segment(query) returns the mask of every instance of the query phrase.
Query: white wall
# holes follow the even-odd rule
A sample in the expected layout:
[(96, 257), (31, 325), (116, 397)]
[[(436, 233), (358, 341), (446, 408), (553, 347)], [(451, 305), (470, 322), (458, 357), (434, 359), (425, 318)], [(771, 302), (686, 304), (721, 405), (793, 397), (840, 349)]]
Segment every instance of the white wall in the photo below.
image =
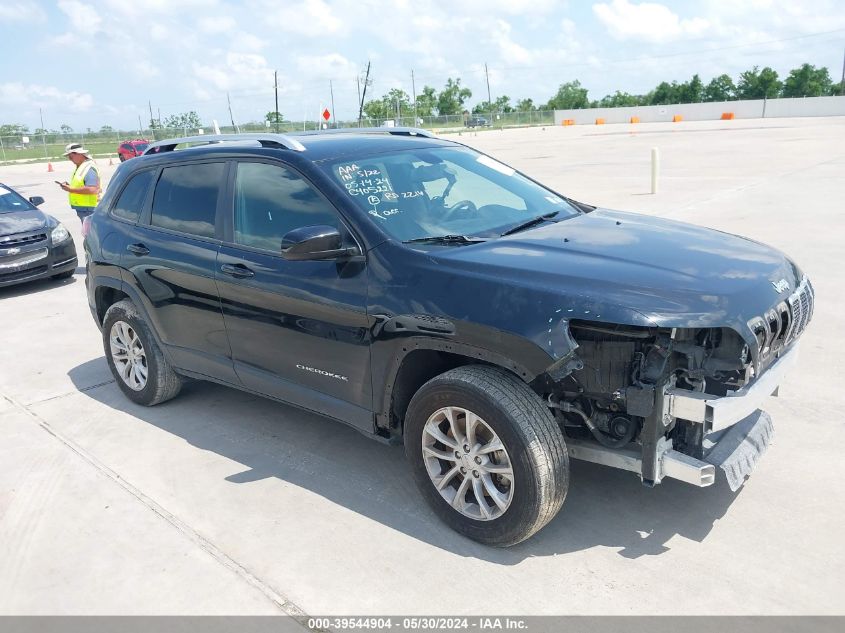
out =
[(811, 116), (845, 116), (845, 96), (816, 97), (760, 100), (699, 103), (611, 108), (597, 108), (566, 110), (555, 110), (555, 124), (560, 125), (564, 119), (573, 119), (576, 124), (595, 124), (596, 118), (604, 118), (606, 123), (629, 123), (632, 116), (638, 116), (641, 122), (671, 122), (674, 115), (681, 115), (684, 120), (711, 120), (720, 119), (723, 112), (733, 112), (736, 119), (749, 118), (798, 117)]

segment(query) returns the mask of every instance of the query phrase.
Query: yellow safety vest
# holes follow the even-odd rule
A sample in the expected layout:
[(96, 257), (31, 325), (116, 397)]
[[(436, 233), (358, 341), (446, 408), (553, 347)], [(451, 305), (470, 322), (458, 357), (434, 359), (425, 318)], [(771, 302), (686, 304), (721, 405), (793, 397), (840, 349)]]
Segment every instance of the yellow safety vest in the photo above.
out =
[[(90, 169), (94, 169), (98, 177), (98, 181), (100, 184), (100, 190), (102, 190), (102, 186), (98, 169), (92, 160), (87, 160), (77, 167), (72, 176), (69, 184), (70, 188), (78, 188), (85, 187), (84, 178)], [(72, 207), (95, 207), (99, 199), (99, 194), (91, 194), (69, 193), (69, 202)]]

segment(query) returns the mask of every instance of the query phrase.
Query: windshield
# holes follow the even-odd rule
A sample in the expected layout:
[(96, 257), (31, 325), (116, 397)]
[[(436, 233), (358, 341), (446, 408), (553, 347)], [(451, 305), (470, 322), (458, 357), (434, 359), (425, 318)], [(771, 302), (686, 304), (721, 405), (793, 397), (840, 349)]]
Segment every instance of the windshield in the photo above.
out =
[(136, 152), (141, 153), (143, 153), (148, 147), (148, 143), (136, 143), (134, 146)]
[(18, 194), (4, 187), (0, 186), (0, 214), (33, 209), (32, 205)]
[(578, 211), (555, 193), (533, 182), (507, 166), (467, 148), (428, 148), (417, 150), (408, 150), (328, 163), (322, 167), (346, 190), (348, 197), (394, 238), (404, 241), (428, 237), (461, 235), (483, 237), (497, 237), (509, 229), (538, 217), (548, 215), (556, 221), (578, 215)]

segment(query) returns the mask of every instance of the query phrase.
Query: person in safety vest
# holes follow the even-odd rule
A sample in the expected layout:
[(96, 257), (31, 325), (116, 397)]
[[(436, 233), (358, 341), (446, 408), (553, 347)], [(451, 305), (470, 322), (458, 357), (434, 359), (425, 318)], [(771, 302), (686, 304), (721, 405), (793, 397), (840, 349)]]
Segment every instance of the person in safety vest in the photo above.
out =
[(92, 214), (98, 202), (101, 190), (100, 176), (97, 168), (90, 156), (90, 151), (86, 149), (79, 143), (71, 143), (66, 146), (65, 156), (74, 163), (75, 169), (69, 182), (58, 183), (63, 190), (68, 192), (70, 205), (76, 212), (81, 221), (86, 217)]

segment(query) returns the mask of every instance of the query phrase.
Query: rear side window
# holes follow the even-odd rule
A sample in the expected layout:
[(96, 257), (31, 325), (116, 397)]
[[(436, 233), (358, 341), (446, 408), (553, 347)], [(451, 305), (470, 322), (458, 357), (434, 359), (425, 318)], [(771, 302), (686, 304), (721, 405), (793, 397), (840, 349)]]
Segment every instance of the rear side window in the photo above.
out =
[(163, 169), (154, 193), (151, 220), (152, 225), (185, 233), (205, 237), (215, 237), (215, 217), (220, 187), (223, 180), (225, 163), (203, 163), (170, 167)]
[(332, 207), (321, 194), (295, 172), (277, 165), (244, 162), (238, 164), (235, 186), (235, 211), (234, 224), (235, 243), (278, 253), (281, 249), (282, 237), (292, 230), (306, 226), (325, 225), (340, 228), (339, 221)]
[(134, 222), (137, 220), (142, 209), (148, 191), (153, 182), (154, 175), (154, 171), (145, 171), (137, 174), (131, 178), (126, 186), (121, 193), (112, 210), (114, 216)]

